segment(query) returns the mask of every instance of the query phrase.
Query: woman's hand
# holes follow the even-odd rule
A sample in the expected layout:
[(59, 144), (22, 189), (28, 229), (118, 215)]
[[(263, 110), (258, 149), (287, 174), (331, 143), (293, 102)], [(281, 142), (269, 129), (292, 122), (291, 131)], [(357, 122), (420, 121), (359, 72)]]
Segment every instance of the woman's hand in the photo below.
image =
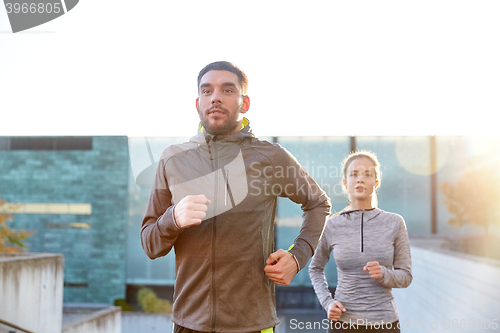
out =
[(371, 262), (369, 262), (364, 266), (363, 271), (368, 271), (368, 272), (372, 278), (377, 279), (381, 278), (382, 276), (381, 268), (379, 262), (375, 261)]
[(346, 310), (340, 301), (334, 301), (329, 304), (327, 313), (329, 321), (330, 320), (336, 321), (339, 319), (343, 312), (347, 311)]

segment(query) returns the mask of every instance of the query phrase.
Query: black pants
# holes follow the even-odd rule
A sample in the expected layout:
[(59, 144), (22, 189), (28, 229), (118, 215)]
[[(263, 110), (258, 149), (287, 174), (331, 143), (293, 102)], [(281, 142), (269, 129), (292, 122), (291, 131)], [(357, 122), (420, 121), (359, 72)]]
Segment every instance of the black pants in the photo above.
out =
[[(174, 324), (174, 326), (173, 333), (204, 333), (206, 332), (202, 332), (193, 330), (180, 326), (176, 324)], [(254, 332), (247, 332), (250, 333), (261, 333), (261, 331), (256, 331)]]
[(329, 327), (327, 331), (329, 333), (342, 333), (346, 332), (357, 333), (380, 333), (385, 332), (396, 333), (400, 332), (399, 326), (398, 328), (399, 321), (382, 325), (363, 326), (361, 325), (350, 324), (349, 322), (342, 322), (338, 321), (336, 322), (330, 321)]

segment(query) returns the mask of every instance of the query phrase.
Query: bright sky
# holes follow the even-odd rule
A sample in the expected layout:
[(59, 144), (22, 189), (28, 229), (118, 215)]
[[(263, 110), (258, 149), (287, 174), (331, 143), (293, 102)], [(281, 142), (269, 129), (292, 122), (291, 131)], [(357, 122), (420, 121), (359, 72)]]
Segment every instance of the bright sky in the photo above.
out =
[(251, 1), (81, 0), (74, 9), (58, 19), (22, 33), (12, 34), (5, 8), (0, 6), (0, 92), (1, 136), (28, 135), (118, 135), (141, 136), (190, 136), (195, 134), (198, 121), (195, 107), (197, 74), (207, 63), (227, 59), (242, 68), (248, 75), (251, 106), (247, 116), (256, 135), (448, 135), (497, 134), (498, 123), (496, 115), (500, 109), (500, 4), (498, 0), (344, 1)]

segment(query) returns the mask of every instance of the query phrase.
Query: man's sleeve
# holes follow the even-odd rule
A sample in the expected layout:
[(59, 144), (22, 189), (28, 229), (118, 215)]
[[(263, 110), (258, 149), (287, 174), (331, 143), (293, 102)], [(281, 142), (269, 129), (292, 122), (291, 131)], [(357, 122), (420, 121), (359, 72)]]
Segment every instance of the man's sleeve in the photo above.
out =
[(167, 179), (165, 172), (165, 160), (161, 158), (156, 172), (155, 179), (146, 209), (145, 216), (143, 220), (141, 231), (141, 241), (143, 249), (148, 257), (152, 259), (164, 256), (169, 253), (179, 234), (182, 230), (176, 224), (174, 218), (174, 206), (172, 204), (172, 195), (169, 189)]
[(305, 267), (308, 261), (313, 255), (317, 246), (325, 225), (326, 219), (329, 216), (331, 208), (330, 199), (320, 187), (312, 178), (301, 166), (295, 158), (285, 148), (281, 148), (274, 166), (276, 171), (275, 173), (274, 182), (280, 185), (277, 188), (281, 189), (280, 196), (287, 197), (294, 202), (300, 205), (303, 212), (301, 229), (292, 246), (289, 250), (296, 259), (299, 266), (299, 270)]

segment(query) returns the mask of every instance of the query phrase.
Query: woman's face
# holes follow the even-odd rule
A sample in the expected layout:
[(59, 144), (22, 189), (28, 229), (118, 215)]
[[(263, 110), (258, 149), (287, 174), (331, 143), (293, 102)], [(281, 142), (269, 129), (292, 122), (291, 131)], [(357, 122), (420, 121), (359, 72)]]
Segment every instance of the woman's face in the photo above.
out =
[(375, 164), (367, 157), (358, 157), (351, 161), (346, 171), (346, 177), (343, 182), (347, 189), (351, 201), (355, 200), (360, 201), (371, 200), (372, 195), (377, 187), (379, 182), (376, 178)]

